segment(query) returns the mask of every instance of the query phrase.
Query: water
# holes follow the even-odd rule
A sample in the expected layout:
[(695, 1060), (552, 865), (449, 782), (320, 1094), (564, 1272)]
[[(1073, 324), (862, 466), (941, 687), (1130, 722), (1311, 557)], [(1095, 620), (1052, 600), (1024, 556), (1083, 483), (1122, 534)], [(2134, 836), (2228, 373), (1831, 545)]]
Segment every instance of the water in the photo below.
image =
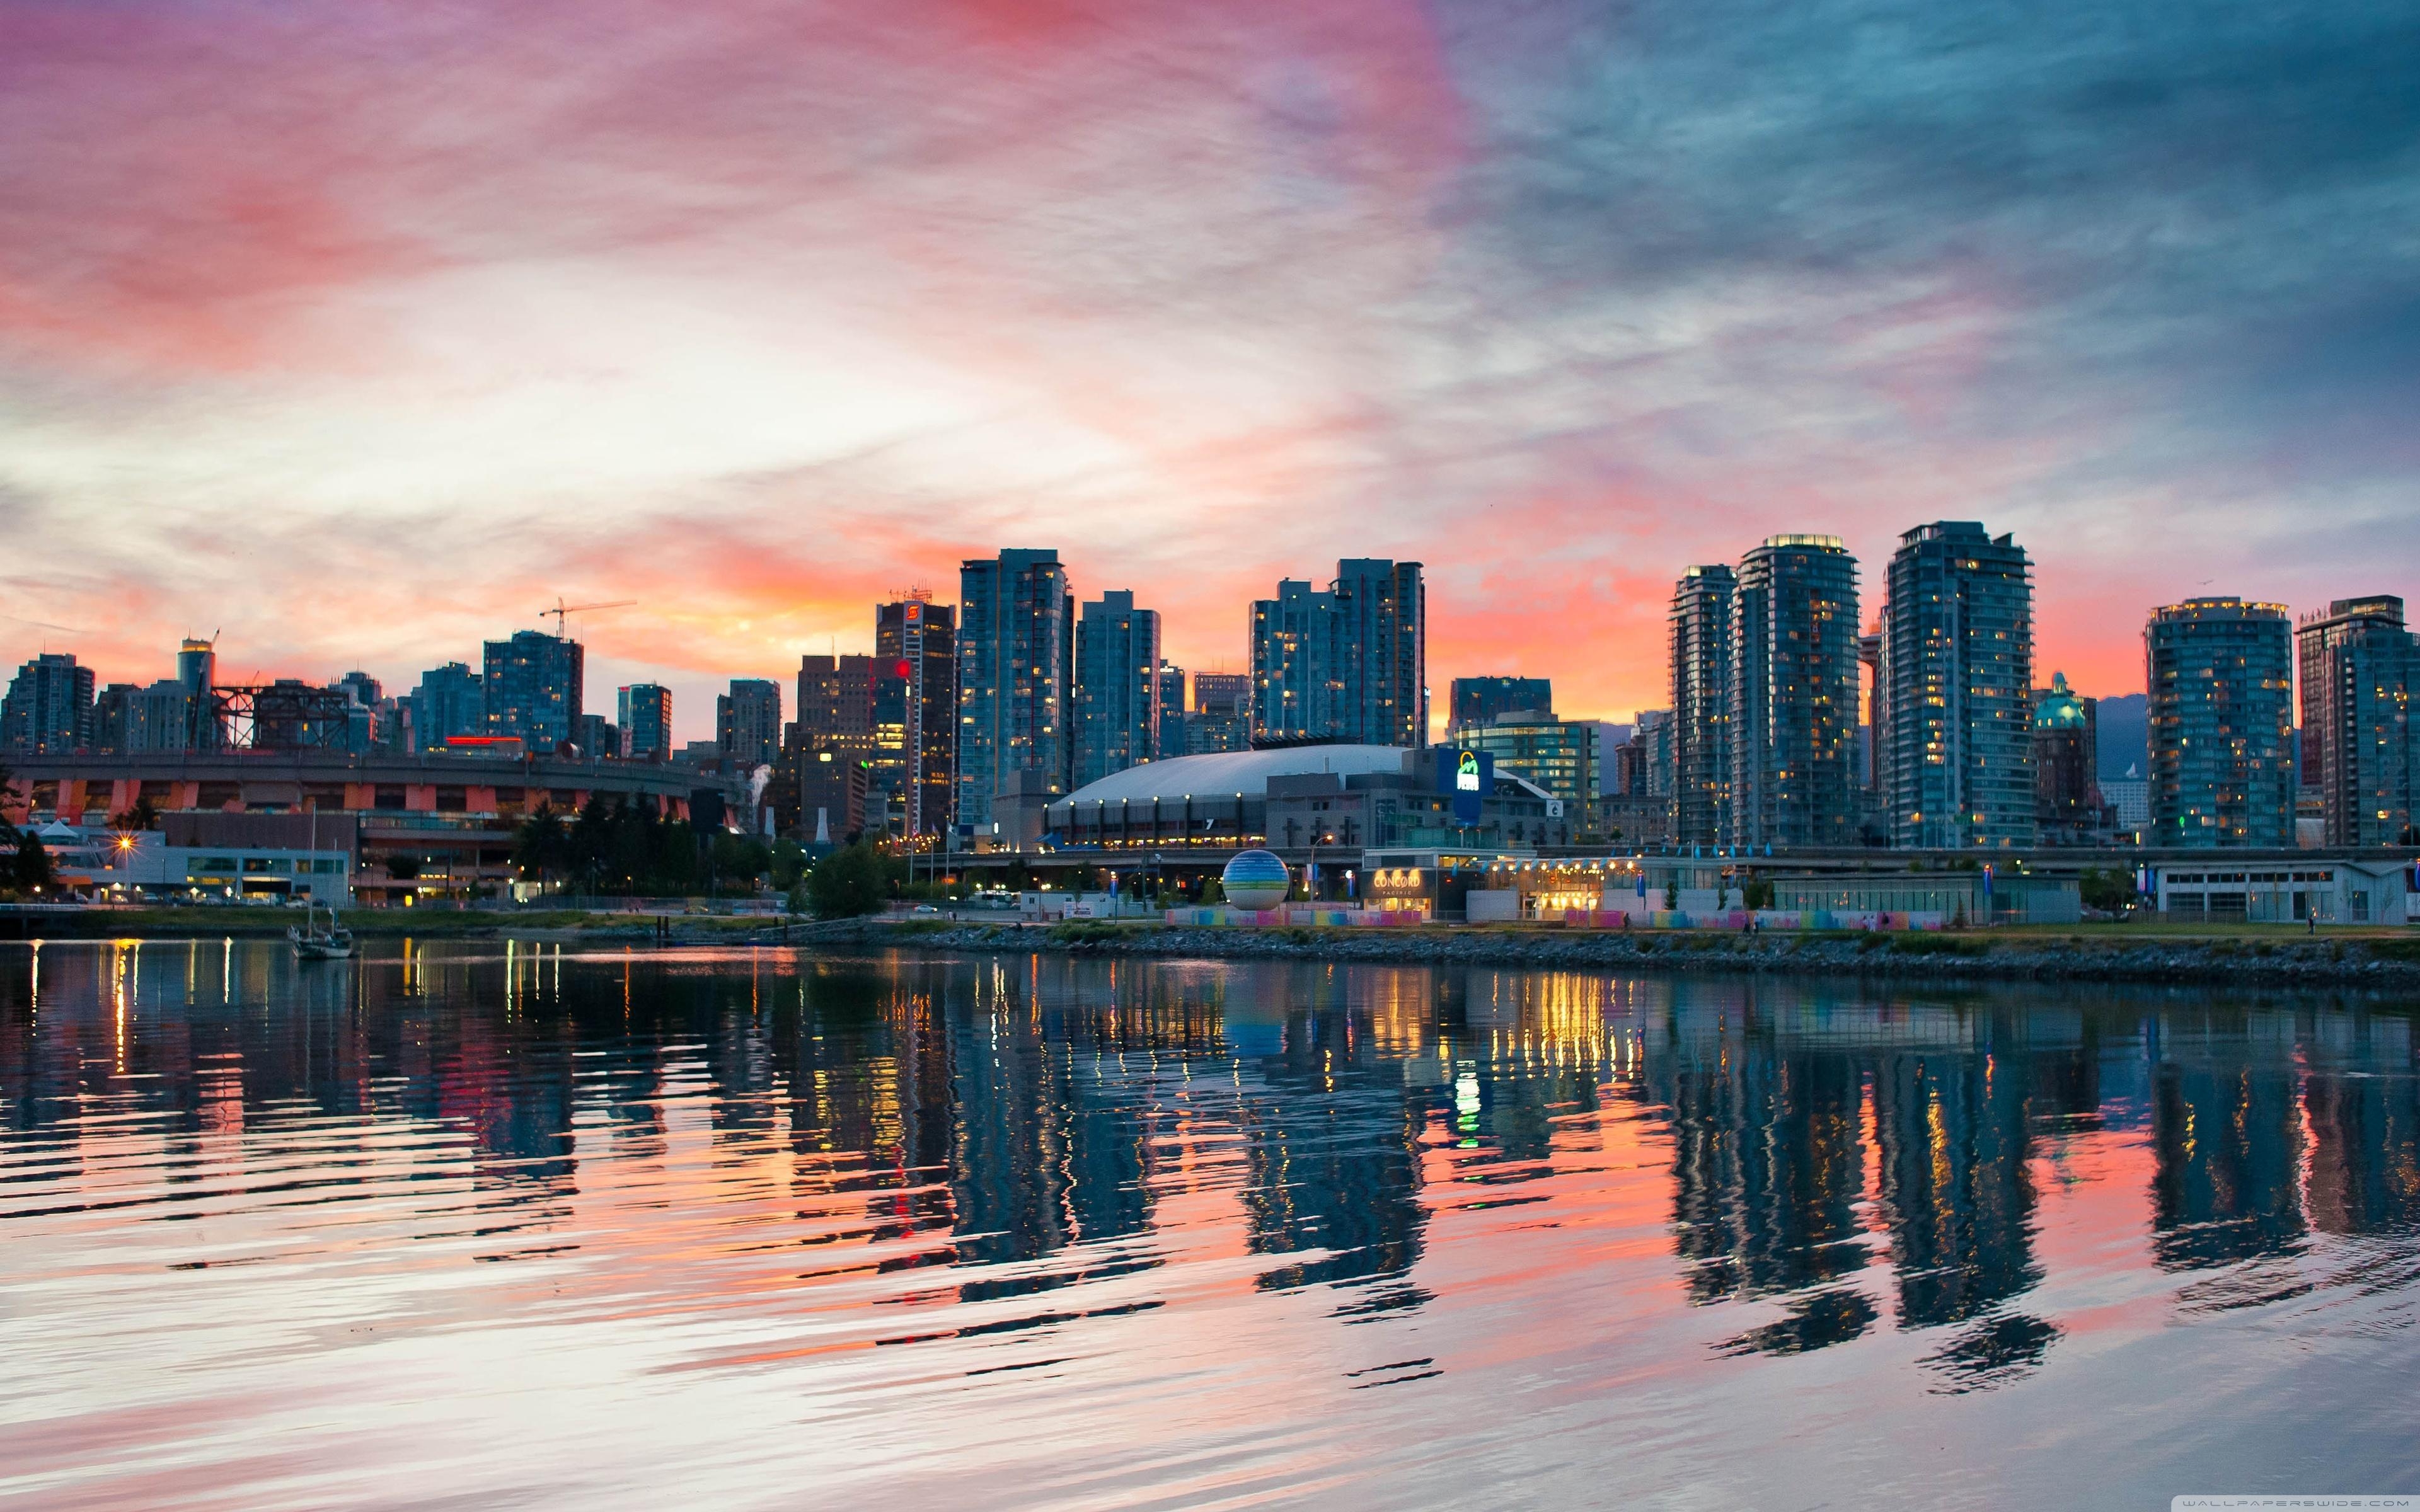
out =
[(1971, 994), (1462, 969), (893, 958), (383, 945), (358, 962), (296, 965), (280, 948), (211, 942), (0, 950), (0, 1501), (47, 1506), (705, 1505), (1100, 1506), (1644, 1504), (1683, 1507), (2164, 1507), (2177, 1492), (2420, 1490), (2412, 1404), (2420, 1271), (2420, 1108), (2410, 1020), (2359, 1001), (2029, 989)]

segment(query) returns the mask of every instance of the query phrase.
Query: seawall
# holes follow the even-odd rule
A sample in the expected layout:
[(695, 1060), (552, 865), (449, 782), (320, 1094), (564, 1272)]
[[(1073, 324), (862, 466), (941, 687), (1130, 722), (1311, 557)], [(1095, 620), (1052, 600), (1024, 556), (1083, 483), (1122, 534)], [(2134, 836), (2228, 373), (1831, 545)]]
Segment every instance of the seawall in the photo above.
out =
[(2411, 990), (2420, 1007), (2420, 930), (2411, 937), (2221, 938), (2128, 934), (2122, 926), (2069, 935), (1946, 933), (1814, 934), (1421, 928), (1401, 930), (1232, 929), (1126, 924), (1030, 926), (961, 924), (939, 927), (870, 920), (814, 927), (812, 944), (855, 944), (956, 951), (1047, 951), (1083, 955), (1504, 965), (1538, 969), (1815, 974), (1932, 980), (2036, 980), (2194, 982)]

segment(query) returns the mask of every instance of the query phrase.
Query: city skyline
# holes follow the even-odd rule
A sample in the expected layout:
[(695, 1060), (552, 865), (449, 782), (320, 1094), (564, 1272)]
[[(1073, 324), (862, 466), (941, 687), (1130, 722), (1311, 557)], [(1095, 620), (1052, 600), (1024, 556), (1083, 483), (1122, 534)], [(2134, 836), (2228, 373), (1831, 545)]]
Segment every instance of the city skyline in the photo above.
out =
[[(2024, 20), (1913, 14), (1874, 35), (1820, 5), (1753, 57), (1724, 40), (1769, 27), (1659, 5), (1592, 21), (1546, 7), (1508, 18), (1324, 1), (1265, 16), (977, 3), (946, 7), (907, 46), (881, 17), (624, 3), (621, 23), (365, 4), (332, 19), (143, 4), (13, 13), (0, 170), (21, 234), (0, 250), (0, 514), (12, 544), (0, 663), (55, 648), (151, 680), (156, 646), (223, 626), (241, 676), (325, 678), (362, 666), (390, 684), (535, 618), (556, 595), (640, 601), (587, 625), (597, 687), (663, 683), (689, 740), (731, 676), (778, 676), (802, 651), (865, 650), (862, 609), (1002, 545), (1057, 546), (1079, 594), (1128, 588), (1165, 615), (1168, 657), (1191, 669), (1243, 666), (1240, 609), (1297, 564), (1363, 554), (1429, 563), (1433, 683), (1465, 671), (1553, 676), (1568, 712), (1615, 717), (1661, 703), (1663, 601), (1681, 570), (1776, 532), (1830, 532), (1876, 564), (1909, 520), (1983, 517), (2030, 545), (2042, 586), (2037, 661), (2096, 697), (2140, 691), (2139, 609), (2211, 591), (2311, 609), (2362, 592), (2367, 563), (2420, 558), (2410, 485), (2414, 301), (2397, 227), (2409, 203), (2408, 39), (2381, 13), (2335, 8), (2204, 17), (2135, 35), (2089, 10)], [(575, 54), (586, 66), (532, 91), (530, 60)], [(1568, 635), (1597, 653), (1549, 665), (1542, 646)]]

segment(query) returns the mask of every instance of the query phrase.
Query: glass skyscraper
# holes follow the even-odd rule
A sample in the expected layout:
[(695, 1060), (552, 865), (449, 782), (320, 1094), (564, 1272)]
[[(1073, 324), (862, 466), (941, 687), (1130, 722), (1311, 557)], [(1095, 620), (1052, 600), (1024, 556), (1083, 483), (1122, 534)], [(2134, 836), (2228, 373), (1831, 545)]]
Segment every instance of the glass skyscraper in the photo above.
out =
[[(892, 696), (879, 700), (884, 707), (874, 779), (888, 786), (904, 805), (903, 823), (910, 835), (939, 834), (948, 826), (955, 794), (954, 768), (957, 739), (957, 668), (954, 609), (917, 596), (876, 607), (876, 659), (882, 678), (897, 685)], [(895, 715), (897, 730), (888, 729)]]
[(1770, 537), (1743, 560), (1733, 590), (1729, 747), (1729, 825), (1724, 838), (1734, 844), (1790, 846), (1846, 845), (1854, 842), (1859, 631), (1855, 561), (1834, 535), (1786, 534)]
[(1874, 739), (1878, 791), (1893, 844), (1903, 849), (2029, 846), (2036, 839), (2035, 785), (2031, 767), (2032, 606), (2028, 559), (2010, 535), (1991, 536), (1978, 522), (1944, 521), (1905, 532), (1889, 567), (1884, 612)]
[(1425, 668), (1425, 601), (1421, 564), (1376, 559), (1344, 559), (1328, 591), (1316, 592), (1307, 580), (1280, 580), (1277, 598), (1253, 603), (1250, 625), (1253, 735), (1258, 738), (1322, 739), (1405, 748), (1426, 745), (1429, 709)]
[(1161, 684), (1159, 615), (1154, 610), (1136, 609), (1131, 591), (1109, 591), (1100, 600), (1082, 603), (1076, 631), (1075, 733), (1075, 789), (1152, 759), (1158, 748)]
[(1730, 823), (1733, 624), (1736, 574), (1727, 565), (1691, 565), (1676, 584), (1669, 614), (1672, 689), (1669, 732), (1672, 758), (1673, 839), (1683, 843), (1718, 843), (1726, 838)]
[(574, 741), (584, 702), (584, 655), (580, 642), (536, 631), (521, 631), (504, 641), (485, 641), (482, 690), (488, 734), (520, 737), (532, 754), (552, 754), (558, 745)]
[(2303, 742), (2303, 781), (2319, 794), (2327, 845), (2382, 846), (2405, 843), (2413, 828), (2415, 787), (2414, 693), (2420, 690), (2420, 644), (2405, 625), (2403, 600), (2392, 594), (2334, 601), (2326, 612), (2307, 617), (2298, 628)]
[(1550, 718), (1553, 713), (1551, 679), (1503, 675), (1455, 677), (1450, 687), (1450, 725), (1456, 730), (1486, 724), (1507, 715), (1525, 712)]
[(2294, 843), (2293, 675), (2290, 616), (2285, 606), (2207, 595), (2152, 610), (2145, 630), (2149, 826), (2144, 842), (2156, 846), (2291, 847)]
[(973, 559), (962, 563), (958, 643), (957, 824), (985, 825), (993, 822), (995, 803), (1014, 773), (1033, 773), (1045, 793), (1063, 795), (1070, 766), (1069, 690), (1072, 670), (1072, 597), (1055, 550), (1008, 549), (994, 559)]
[(662, 685), (640, 684), (622, 687), (617, 693), (617, 716), (623, 758), (635, 761), (664, 762), (672, 755), (672, 695)]

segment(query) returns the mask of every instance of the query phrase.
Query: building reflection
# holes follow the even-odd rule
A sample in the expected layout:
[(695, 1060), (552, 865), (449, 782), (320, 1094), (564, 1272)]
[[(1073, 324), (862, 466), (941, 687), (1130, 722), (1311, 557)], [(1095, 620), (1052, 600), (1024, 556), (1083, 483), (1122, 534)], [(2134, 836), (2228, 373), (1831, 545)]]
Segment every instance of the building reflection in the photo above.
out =
[[(1652, 1206), (1687, 1302), (1743, 1310), (1721, 1354), (1796, 1353), (1845, 1345), (1882, 1327), (1939, 1333), (1924, 1358), (1937, 1390), (1988, 1388), (2040, 1365), (2059, 1335), (2025, 1300), (2042, 1284), (2041, 1192), (2079, 1140), (2142, 1151), (2151, 1263), (2184, 1276), (2188, 1306), (2254, 1306), (2283, 1292), (2240, 1274), (2339, 1238), (2409, 1244), (2420, 1228), (2420, 1095), (2408, 1024), (2381, 1014), (2224, 1010), (2182, 1000), (2040, 1003), (2003, 994), (1902, 1000), (1860, 986), (1419, 967), (1349, 970), (1302, 962), (1224, 967), (1044, 958), (945, 961), (571, 956), (551, 947), (428, 949), (311, 970), (267, 948), (182, 944), (50, 946), (0, 962), (0, 1143), (26, 1161), (11, 1183), (70, 1193), (140, 1128), (177, 1152), (236, 1160), (247, 1142), (328, 1120), (433, 1130), (448, 1172), (469, 1176), (483, 1232), (544, 1229), (583, 1196), (644, 1169), (653, 1202), (771, 1202), (799, 1253), (799, 1286), (834, 1269), (912, 1273), (910, 1284), (964, 1303), (1007, 1298), (1158, 1268), (1209, 1210), (1264, 1291), (1332, 1288), (1335, 1316), (1374, 1318), (1429, 1305), (1421, 1267), (1445, 1210), (1555, 1203), (1577, 1159), (1628, 1123), (1640, 1158), (1602, 1180), (1661, 1182)], [(459, 1232), (458, 1216), (432, 1204), (427, 1231)]]

